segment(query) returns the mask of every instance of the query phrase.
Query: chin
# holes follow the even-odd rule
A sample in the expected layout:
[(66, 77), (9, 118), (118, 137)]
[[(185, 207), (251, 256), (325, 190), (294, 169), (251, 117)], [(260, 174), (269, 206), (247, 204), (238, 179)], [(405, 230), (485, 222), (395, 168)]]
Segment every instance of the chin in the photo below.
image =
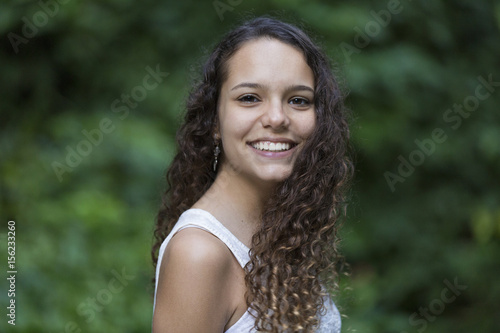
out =
[(280, 169), (282, 170), (269, 170), (268, 172), (264, 172), (259, 175), (256, 176), (263, 181), (271, 182), (275, 183), (282, 182), (291, 175), (291, 170), (284, 170)]

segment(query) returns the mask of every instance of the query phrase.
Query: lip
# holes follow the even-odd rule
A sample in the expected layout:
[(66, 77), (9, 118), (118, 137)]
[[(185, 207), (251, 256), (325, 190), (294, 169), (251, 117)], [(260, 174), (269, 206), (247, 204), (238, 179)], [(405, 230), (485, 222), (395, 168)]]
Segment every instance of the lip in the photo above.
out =
[[(252, 151), (261, 156), (268, 158), (273, 158), (278, 159), (290, 157), (294, 153), (296, 149), (298, 144), (294, 141), (290, 139), (286, 138), (277, 138), (263, 137), (265, 138), (260, 138), (247, 143), (247, 144), (252, 150)], [(257, 142), (261, 142), (288, 143), (292, 145), (291, 149), (284, 151), (265, 151), (254, 148), (252, 144)]]
[[(254, 148), (249, 142), (247, 145), (252, 151), (261, 156), (269, 158), (274, 158), (278, 159), (282, 158), (286, 158), (292, 155), (296, 149), (297, 145), (294, 146), (288, 150), (284, 151), (275, 151), (277, 152), (269, 151), (265, 151)], [(284, 142), (282, 141), (277, 141), (280, 142)]]
[(252, 143), (259, 142), (280, 142), (289, 143), (295, 145), (297, 145), (297, 142), (287, 138), (278, 138), (266, 137), (262, 137), (264, 138), (259, 138), (255, 140), (249, 142), (247, 143), (251, 145)]

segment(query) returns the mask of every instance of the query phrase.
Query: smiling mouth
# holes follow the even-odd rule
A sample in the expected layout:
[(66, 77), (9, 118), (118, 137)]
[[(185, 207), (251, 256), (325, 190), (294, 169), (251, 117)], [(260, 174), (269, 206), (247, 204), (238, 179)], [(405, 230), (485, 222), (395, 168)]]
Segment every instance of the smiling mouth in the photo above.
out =
[(280, 152), (289, 150), (295, 147), (298, 144), (286, 142), (276, 142), (264, 141), (260, 141), (258, 142), (254, 142), (250, 143), (251, 146), (256, 149), (263, 151), (276, 152)]

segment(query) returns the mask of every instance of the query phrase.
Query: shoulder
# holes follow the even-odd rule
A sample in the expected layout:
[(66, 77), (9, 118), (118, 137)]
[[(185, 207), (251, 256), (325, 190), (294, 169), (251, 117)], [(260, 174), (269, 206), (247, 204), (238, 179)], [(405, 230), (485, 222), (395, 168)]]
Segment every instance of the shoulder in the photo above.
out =
[(164, 256), (162, 261), (162, 265), (181, 265), (185, 267), (192, 266), (201, 270), (212, 267), (215, 268), (222, 268), (231, 263), (231, 252), (222, 241), (212, 234), (204, 230), (198, 228), (190, 227), (177, 232), (169, 242), (165, 250)]
[(169, 327), (170, 332), (210, 332), (209, 326), (213, 331), (221, 331), (233, 311), (231, 302), (232, 296), (228, 287), (231, 283), (232, 275), (231, 271), (233, 263), (232, 254), (222, 241), (208, 232), (200, 229), (190, 227), (177, 232), (170, 240), (165, 250), (161, 264), (158, 285), (155, 312), (152, 325), (161, 332), (161, 327)]

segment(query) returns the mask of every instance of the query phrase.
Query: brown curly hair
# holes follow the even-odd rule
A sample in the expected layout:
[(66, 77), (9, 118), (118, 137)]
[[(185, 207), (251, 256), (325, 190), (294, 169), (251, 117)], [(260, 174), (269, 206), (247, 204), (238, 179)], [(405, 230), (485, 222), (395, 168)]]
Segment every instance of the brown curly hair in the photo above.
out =
[(352, 176), (353, 167), (349, 155), (349, 140), (348, 113), (343, 103), (344, 98), (329, 60), (316, 44), (300, 29), (293, 25), (268, 17), (259, 17), (245, 23), (226, 35), (209, 56), (203, 68), (203, 77), (195, 85), (188, 98), (184, 122), (177, 134), (178, 151), (166, 175), (168, 187), (162, 197), (162, 205), (158, 213), (154, 236), (155, 240), (152, 250), (153, 261), (156, 265), (159, 247), (183, 212), (191, 207), (208, 189), (214, 181), (216, 174), (212, 168), (214, 140), (213, 135), (218, 122), (217, 107), (220, 89), (227, 76), (227, 61), (245, 42), (260, 38), (272, 38), (293, 46), (304, 54), (307, 63), (313, 71), (315, 82), (314, 102), (316, 114), (316, 128), (308, 139), (296, 160), (291, 174), (277, 186), (263, 210), (260, 230), (253, 236), (250, 253), (250, 261), (245, 267), (248, 305), (256, 315), (255, 328), (265, 332), (311, 332), (318, 325), (318, 315), (324, 308), (324, 298), (327, 289), (335, 288), (338, 274), (335, 267), (339, 260), (337, 231), (340, 219), (345, 214), (347, 185)]

